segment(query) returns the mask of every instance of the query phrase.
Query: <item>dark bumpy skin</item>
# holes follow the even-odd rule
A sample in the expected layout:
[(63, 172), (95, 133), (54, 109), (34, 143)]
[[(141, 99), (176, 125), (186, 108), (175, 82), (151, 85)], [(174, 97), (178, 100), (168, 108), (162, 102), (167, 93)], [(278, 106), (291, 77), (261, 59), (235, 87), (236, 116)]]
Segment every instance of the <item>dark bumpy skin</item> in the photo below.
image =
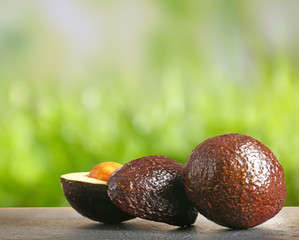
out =
[(77, 181), (69, 180), (61, 178), (61, 182), (64, 193), (66, 198), (70, 204), (77, 212), (86, 217), (95, 221), (107, 223), (117, 223), (134, 218), (136, 218), (122, 211), (114, 205), (108, 197), (107, 192), (108, 186), (106, 185), (89, 183)]
[(253, 227), (262, 223), (273, 217), (280, 211), (284, 204), (286, 196), (285, 178), (283, 169), (271, 150), (260, 142), (248, 136), (237, 134), (228, 134), (208, 139), (196, 147), (189, 157), (184, 170), (184, 183), (187, 195), (199, 212), (207, 218), (219, 224), (227, 227), (240, 229)]
[(116, 171), (108, 180), (108, 194), (113, 203), (124, 211), (132, 215), (140, 217), (149, 220), (167, 223), (172, 225), (181, 226), (186, 226), (194, 223), (198, 214), (195, 208), (192, 206), (185, 193), (183, 185), (183, 165), (170, 158), (162, 156), (149, 156), (134, 160), (126, 164)]

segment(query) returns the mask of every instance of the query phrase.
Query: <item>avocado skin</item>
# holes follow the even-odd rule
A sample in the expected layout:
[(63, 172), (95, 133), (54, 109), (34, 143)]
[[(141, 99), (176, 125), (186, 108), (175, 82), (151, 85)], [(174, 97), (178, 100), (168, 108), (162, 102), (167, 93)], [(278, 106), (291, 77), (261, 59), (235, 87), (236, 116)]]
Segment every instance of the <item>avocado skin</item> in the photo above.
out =
[(197, 211), (188, 199), (185, 193), (183, 185), (183, 165), (170, 158), (163, 156), (148, 156), (131, 161), (124, 165), (111, 176), (108, 181), (108, 194), (112, 202), (122, 210), (132, 215), (145, 219), (154, 221), (167, 223), (172, 225), (181, 226), (187, 226), (194, 223), (198, 215)]
[(184, 173), (184, 183), (187, 195), (199, 212), (207, 218), (221, 225), (232, 228), (243, 229), (253, 227), (266, 221), (276, 215), (282, 208), (284, 204), (286, 196), (285, 177), (284, 172), (282, 167), (270, 149), (255, 139), (251, 137), (238, 134), (228, 134), (211, 138), (203, 142), (194, 149), (190, 155), (185, 166)]
[(70, 204), (77, 212), (86, 217), (92, 220), (105, 223), (118, 223), (127, 220), (136, 218), (122, 211), (113, 204), (109, 198), (107, 194), (108, 185), (106, 185), (89, 183), (77, 181), (69, 180), (61, 178), (61, 184), (66, 198)]

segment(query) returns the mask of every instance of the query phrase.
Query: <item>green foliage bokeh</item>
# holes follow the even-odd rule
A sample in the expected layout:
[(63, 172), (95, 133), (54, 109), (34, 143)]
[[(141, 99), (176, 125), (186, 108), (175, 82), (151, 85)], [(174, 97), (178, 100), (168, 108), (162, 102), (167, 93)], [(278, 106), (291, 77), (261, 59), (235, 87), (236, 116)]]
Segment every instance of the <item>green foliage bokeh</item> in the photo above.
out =
[[(0, 25), (0, 114), (0, 207), (39, 206), (67, 206), (60, 184), (60, 175), (71, 172), (88, 171), (100, 162), (113, 161), (123, 163), (147, 155), (166, 155), (184, 164), (193, 148), (209, 137), (234, 132), (249, 135), (261, 141), (271, 149), (284, 167), (288, 192), (286, 205), (299, 205), (299, 153), (298, 149), (299, 115), (299, 74), (297, 66), (298, 49), (285, 43), (268, 43), (255, 17), (256, 9), (260, 9), (262, 17), (267, 8), (256, 3), (238, 3), (233, 0), (230, 4), (171, 1), (156, 1), (148, 8), (160, 13), (159, 23), (152, 23), (145, 31), (141, 43), (141, 61), (130, 62), (131, 53), (126, 53), (123, 62), (119, 61), (120, 53), (111, 46), (85, 61), (86, 66), (79, 70), (74, 66), (65, 72), (64, 47), (69, 44), (42, 21), (42, 15), (23, 16), (24, 20), (10, 26)], [(118, 3), (105, 4), (90, 1), (82, 4), (92, 7), (115, 9)]]

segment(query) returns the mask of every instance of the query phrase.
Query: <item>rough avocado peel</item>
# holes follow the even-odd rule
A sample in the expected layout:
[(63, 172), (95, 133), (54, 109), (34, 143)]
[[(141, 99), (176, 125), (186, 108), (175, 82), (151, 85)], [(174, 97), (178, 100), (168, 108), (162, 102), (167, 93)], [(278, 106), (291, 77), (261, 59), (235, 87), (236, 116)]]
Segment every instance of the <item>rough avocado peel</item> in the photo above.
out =
[(127, 163), (121, 168), (116, 171), (108, 180), (108, 194), (112, 202), (122, 210), (134, 216), (149, 220), (167, 223), (172, 225), (183, 226), (187, 226), (194, 223), (198, 213), (186, 196), (183, 184), (183, 165), (170, 158), (163, 156), (149, 156), (140, 158)]
[(202, 215), (218, 224), (232, 228), (243, 229), (253, 227), (266, 221), (276, 215), (282, 208), (284, 204), (286, 196), (285, 177), (283, 169), (279, 162), (270, 149), (257, 140), (251, 137), (238, 134), (227, 134), (208, 139), (200, 144), (193, 150), (188, 159), (184, 169), (184, 184), (187, 195), (192, 203)]

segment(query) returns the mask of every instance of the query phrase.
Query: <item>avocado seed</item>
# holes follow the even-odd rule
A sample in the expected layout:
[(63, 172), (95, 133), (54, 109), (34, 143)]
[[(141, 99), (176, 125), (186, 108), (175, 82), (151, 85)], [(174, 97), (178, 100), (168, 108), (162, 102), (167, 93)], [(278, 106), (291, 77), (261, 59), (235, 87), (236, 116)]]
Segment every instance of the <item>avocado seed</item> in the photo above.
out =
[(97, 165), (97, 166), (92, 169), (88, 175), (88, 177), (89, 177), (104, 181), (108, 181), (109, 177), (119, 168), (123, 165), (120, 164), (115, 162), (104, 162)]

